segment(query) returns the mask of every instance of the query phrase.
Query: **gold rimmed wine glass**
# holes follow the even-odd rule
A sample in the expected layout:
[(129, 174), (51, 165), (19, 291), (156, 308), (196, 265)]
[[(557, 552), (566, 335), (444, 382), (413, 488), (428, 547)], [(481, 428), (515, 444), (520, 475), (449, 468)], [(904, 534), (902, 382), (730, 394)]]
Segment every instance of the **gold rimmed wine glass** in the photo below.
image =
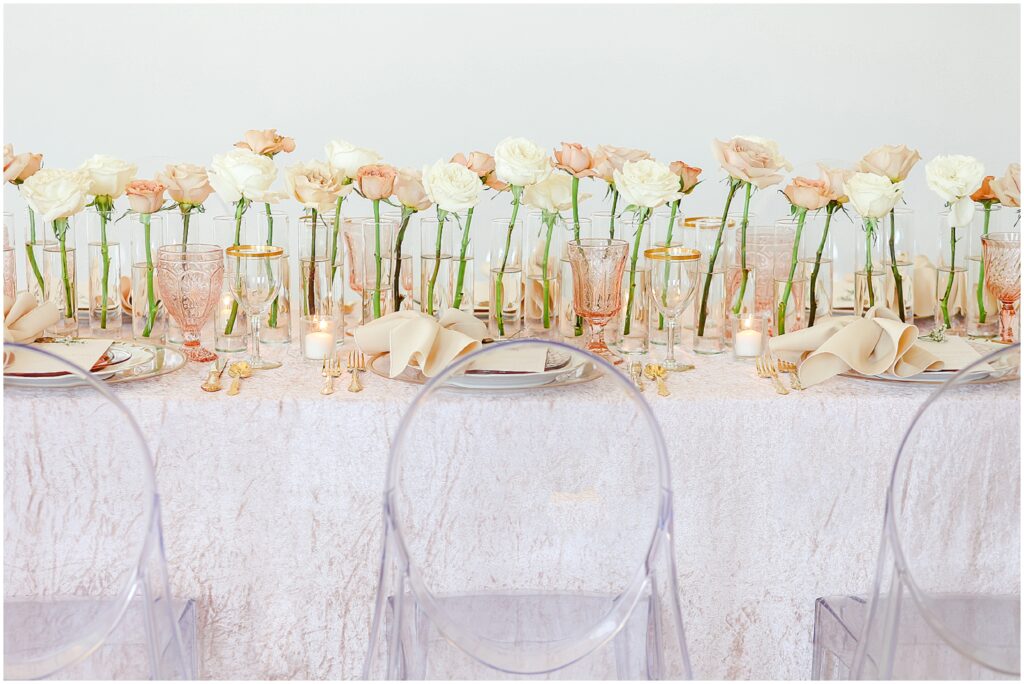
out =
[(997, 232), (981, 236), (986, 285), (1001, 304), (1000, 319), (1000, 342), (1012, 343), (1014, 339), (1012, 323), (1015, 312), (1015, 305), (1021, 294), (1021, 232)]
[(248, 315), (250, 326), (251, 357), (248, 361), (251, 368), (261, 370), (279, 367), (281, 363), (263, 360), (260, 355), (259, 333), (262, 315), (267, 312), (281, 289), (281, 272), (283, 248), (265, 245), (236, 245), (226, 248), (226, 262), (225, 275), (233, 296), (240, 306)]
[(604, 340), (604, 328), (611, 319), (618, 315), (622, 307), (621, 284), (629, 248), (628, 242), (616, 239), (584, 238), (567, 243), (568, 255), (573, 275), (573, 292), (575, 312), (590, 324), (590, 334), (586, 349), (614, 363), (622, 363), (622, 360), (612, 355)]
[(665, 320), (668, 327), (666, 357), (661, 365), (669, 371), (679, 371), (692, 370), (695, 366), (680, 362), (675, 357), (675, 332), (679, 317), (693, 298), (697, 282), (697, 270), (701, 253), (694, 249), (675, 245), (645, 249), (644, 256), (653, 266), (649, 283), (650, 295), (656, 307)]

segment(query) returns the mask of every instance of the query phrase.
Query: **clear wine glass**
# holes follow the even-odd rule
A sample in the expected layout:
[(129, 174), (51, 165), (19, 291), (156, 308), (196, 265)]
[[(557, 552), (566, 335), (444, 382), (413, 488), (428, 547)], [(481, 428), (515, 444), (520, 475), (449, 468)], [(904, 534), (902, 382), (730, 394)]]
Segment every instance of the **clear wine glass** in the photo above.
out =
[(573, 275), (573, 292), (575, 312), (590, 323), (590, 334), (586, 349), (618, 365), (623, 361), (613, 355), (604, 341), (604, 328), (611, 319), (618, 315), (622, 307), (622, 278), (630, 246), (625, 240), (597, 238), (584, 238), (566, 244)]
[(1011, 343), (1015, 340), (1012, 326), (1016, 303), (1021, 297), (1021, 236), (1019, 232), (997, 232), (981, 236), (986, 283), (988, 288), (1001, 304), (1000, 319), (1000, 342)]
[(655, 247), (644, 251), (644, 256), (652, 266), (649, 282), (650, 295), (656, 307), (664, 318), (668, 327), (666, 357), (662, 364), (668, 371), (684, 371), (694, 369), (693, 365), (680, 362), (675, 357), (675, 332), (679, 317), (693, 298), (697, 282), (697, 271), (700, 255), (700, 251), (680, 246)]
[(237, 245), (226, 248), (226, 276), (232, 294), (240, 306), (248, 315), (250, 323), (251, 358), (247, 361), (253, 369), (268, 369), (280, 367), (281, 363), (263, 360), (260, 355), (259, 333), (262, 315), (268, 311), (272, 302), (277, 296), (282, 286), (281, 277), (283, 248), (265, 245)]
[(200, 332), (216, 306), (222, 287), (224, 272), (223, 250), (218, 245), (190, 244), (175, 244), (160, 247), (157, 256), (157, 274), (159, 290), (167, 310), (180, 327), (184, 338), (183, 352), (187, 359), (196, 362), (210, 362), (217, 360), (217, 355), (200, 345)]

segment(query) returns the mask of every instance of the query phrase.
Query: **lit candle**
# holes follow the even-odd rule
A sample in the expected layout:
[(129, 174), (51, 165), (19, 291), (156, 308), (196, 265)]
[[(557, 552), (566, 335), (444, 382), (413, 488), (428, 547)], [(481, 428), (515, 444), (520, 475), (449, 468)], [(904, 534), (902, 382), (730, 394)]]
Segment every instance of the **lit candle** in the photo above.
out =
[(310, 317), (306, 324), (308, 330), (303, 337), (303, 349), (306, 359), (321, 360), (331, 357), (334, 351), (335, 341), (333, 321), (316, 317)]
[(758, 330), (750, 329), (744, 329), (737, 332), (735, 336), (734, 345), (734, 352), (737, 357), (755, 357), (761, 355), (762, 345), (762, 334)]

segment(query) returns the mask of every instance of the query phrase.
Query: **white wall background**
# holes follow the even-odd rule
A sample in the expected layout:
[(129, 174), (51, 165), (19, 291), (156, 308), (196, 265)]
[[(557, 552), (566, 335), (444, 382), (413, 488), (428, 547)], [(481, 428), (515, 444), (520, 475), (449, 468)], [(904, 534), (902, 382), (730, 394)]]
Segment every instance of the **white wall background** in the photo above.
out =
[[(295, 154), (279, 157), (281, 167), (299, 158), (323, 158), (323, 143), (336, 136), (380, 150), (391, 164), (417, 167), (460, 150), (491, 149), (504, 136), (521, 134), (551, 147), (562, 140), (643, 147), (665, 162), (677, 159), (705, 168), (707, 179), (684, 208), (689, 215), (720, 212), (725, 192), (708, 146), (711, 138), (751, 133), (776, 139), (798, 173), (815, 174), (815, 161), (851, 162), (881, 143), (905, 143), (919, 149), (925, 160), (941, 152), (974, 154), (997, 176), (1020, 157), (1020, 9), (1018, 5), (678, 5), (303, 6), (19, 5), (4, 7), (4, 139), (18, 149), (45, 152), (47, 166), (70, 167), (97, 151), (135, 160), (147, 176), (168, 161), (208, 162), (213, 154), (226, 151), (247, 128), (275, 127), (298, 140)], [(922, 162), (908, 183), (906, 198), (918, 213), (919, 251), (928, 251), (941, 202), (926, 189)], [(784, 216), (787, 207), (776, 191), (754, 198), (760, 220)], [(478, 216), (485, 219), (507, 211), (507, 196), (484, 204)], [(588, 211), (598, 210), (604, 187), (590, 182)], [(9, 186), (4, 197), (21, 212), (21, 202)], [(348, 214), (366, 213), (357, 198)]]

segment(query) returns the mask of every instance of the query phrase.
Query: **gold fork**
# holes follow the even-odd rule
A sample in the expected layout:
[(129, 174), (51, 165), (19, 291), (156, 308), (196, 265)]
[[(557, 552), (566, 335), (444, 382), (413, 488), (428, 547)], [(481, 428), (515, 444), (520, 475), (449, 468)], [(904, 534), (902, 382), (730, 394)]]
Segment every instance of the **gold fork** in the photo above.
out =
[(347, 391), (355, 393), (363, 391), (363, 387), (359, 379), (359, 372), (365, 371), (365, 359), (362, 353), (355, 350), (351, 350), (348, 355), (347, 366), (351, 377), (351, 381)]
[(334, 379), (342, 374), (342, 366), (340, 356), (333, 356), (325, 359), (322, 374), (325, 379), (324, 384), (320, 392), (323, 395), (329, 395), (334, 393)]
[(777, 394), (786, 395), (790, 392), (784, 386), (779, 378), (774, 365), (767, 355), (762, 355), (756, 359), (757, 372), (759, 377), (771, 379), (773, 381)]
[(777, 362), (778, 372), (787, 373), (790, 375), (791, 385), (794, 390), (800, 391), (804, 390), (804, 388), (798, 377), (797, 368), (796, 364), (780, 359)]

